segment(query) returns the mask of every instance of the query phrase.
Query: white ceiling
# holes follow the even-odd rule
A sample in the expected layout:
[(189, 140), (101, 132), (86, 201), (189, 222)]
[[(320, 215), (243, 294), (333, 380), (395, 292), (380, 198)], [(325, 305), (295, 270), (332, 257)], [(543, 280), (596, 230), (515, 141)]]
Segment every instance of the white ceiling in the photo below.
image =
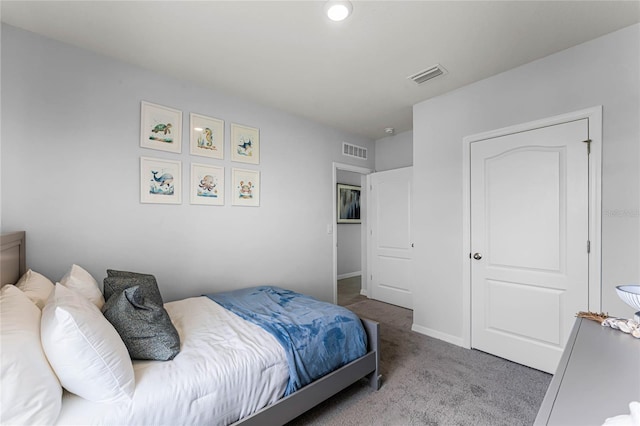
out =
[[(324, 1), (137, 1), (4, 1), (0, 2), (3, 22), (159, 72), (271, 106), (347, 131), (376, 139), (386, 136), (384, 128), (393, 127), (399, 132), (412, 129), (412, 105), (422, 101), (630, 25), (640, 22), (640, 1), (353, 1), (353, 15), (341, 23), (330, 22), (323, 14)], [(418, 86), (407, 77), (439, 62), (449, 73)]]

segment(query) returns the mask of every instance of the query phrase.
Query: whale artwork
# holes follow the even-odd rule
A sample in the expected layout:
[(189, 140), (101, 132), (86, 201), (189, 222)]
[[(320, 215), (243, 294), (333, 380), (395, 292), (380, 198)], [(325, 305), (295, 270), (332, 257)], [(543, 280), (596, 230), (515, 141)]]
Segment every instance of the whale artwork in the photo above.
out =
[(151, 170), (152, 178), (150, 181), (150, 194), (170, 195), (174, 195), (174, 184), (173, 186), (174, 176), (170, 173), (166, 172), (160, 175), (160, 171), (155, 171)]

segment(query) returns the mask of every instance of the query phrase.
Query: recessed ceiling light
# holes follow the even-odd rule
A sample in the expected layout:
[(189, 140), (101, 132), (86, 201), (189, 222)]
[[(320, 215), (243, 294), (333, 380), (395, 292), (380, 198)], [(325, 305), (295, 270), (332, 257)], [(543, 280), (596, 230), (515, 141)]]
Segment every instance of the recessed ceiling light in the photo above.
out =
[(341, 21), (347, 18), (351, 13), (353, 9), (351, 2), (347, 1), (328, 1), (325, 5), (325, 11), (330, 20), (337, 21)]

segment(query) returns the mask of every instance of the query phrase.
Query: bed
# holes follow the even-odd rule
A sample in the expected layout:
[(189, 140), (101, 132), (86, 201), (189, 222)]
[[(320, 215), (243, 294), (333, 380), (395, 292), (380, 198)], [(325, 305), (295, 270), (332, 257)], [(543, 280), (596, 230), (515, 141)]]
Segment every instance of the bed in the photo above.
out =
[[(132, 361), (135, 381), (122, 386), (133, 386), (131, 402), (114, 401), (102, 402), (90, 401), (66, 390), (58, 395), (54, 392), (47, 392), (46, 396), (59, 412), (55, 421), (59, 424), (112, 424), (116, 423), (139, 424), (151, 422), (155, 424), (219, 424), (254, 425), (282, 425), (359, 380), (366, 379), (375, 390), (379, 389), (381, 378), (379, 371), (379, 323), (365, 319), (359, 319), (366, 334), (367, 347), (360, 357), (290, 392), (291, 368), (285, 352), (276, 339), (259, 326), (222, 307), (227, 299), (214, 302), (206, 297), (194, 297), (163, 305), (176, 328), (182, 343), (180, 354), (170, 361)], [(16, 232), (0, 236), (1, 284), (17, 283), (29, 270), (26, 265), (25, 232)], [(236, 341), (243, 345), (241, 349), (232, 351), (233, 356), (228, 360), (216, 353), (203, 355), (202, 348), (220, 345), (232, 345)], [(226, 369), (232, 369), (239, 363), (248, 373), (242, 378), (233, 375), (225, 379)], [(8, 403), (4, 400), (9, 379), (5, 382), (3, 365), (3, 412)], [(234, 404), (236, 399), (242, 399), (242, 408), (235, 408)], [(246, 354), (252, 361), (237, 358), (238, 354)], [(39, 378), (34, 388), (45, 386)], [(18, 383), (29, 382), (29, 378), (21, 377)], [(19, 293), (11, 289), (4, 289), (3, 293)], [(40, 316), (39, 311), (29, 306), (29, 310)], [(49, 358), (49, 364), (57, 365), (57, 360)], [(20, 409), (27, 410), (35, 408), (26, 406)], [(15, 338), (24, 338), (22, 332)], [(41, 315), (46, 316), (46, 308)]]

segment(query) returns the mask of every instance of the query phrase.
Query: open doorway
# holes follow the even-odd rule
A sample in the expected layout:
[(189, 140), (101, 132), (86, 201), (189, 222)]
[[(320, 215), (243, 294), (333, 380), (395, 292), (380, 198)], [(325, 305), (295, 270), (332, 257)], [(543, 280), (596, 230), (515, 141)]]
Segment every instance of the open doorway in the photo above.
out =
[(361, 217), (364, 209), (366, 195), (363, 190), (364, 186), (362, 181), (363, 175), (359, 173), (342, 170), (337, 170), (337, 225), (336, 229), (337, 237), (337, 305), (345, 306), (367, 298), (362, 293), (362, 236), (363, 230)]
[[(367, 226), (366, 197), (366, 175), (373, 172), (369, 169), (345, 164), (333, 163), (333, 271), (334, 293), (334, 303), (344, 306), (364, 299), (367, 294), (368, 283), (367, 278), (366, 233)], [(354, 221), (348, 223), (338, 223), (338, 184), (345, 185), (359, 189), (360, 222)]]

